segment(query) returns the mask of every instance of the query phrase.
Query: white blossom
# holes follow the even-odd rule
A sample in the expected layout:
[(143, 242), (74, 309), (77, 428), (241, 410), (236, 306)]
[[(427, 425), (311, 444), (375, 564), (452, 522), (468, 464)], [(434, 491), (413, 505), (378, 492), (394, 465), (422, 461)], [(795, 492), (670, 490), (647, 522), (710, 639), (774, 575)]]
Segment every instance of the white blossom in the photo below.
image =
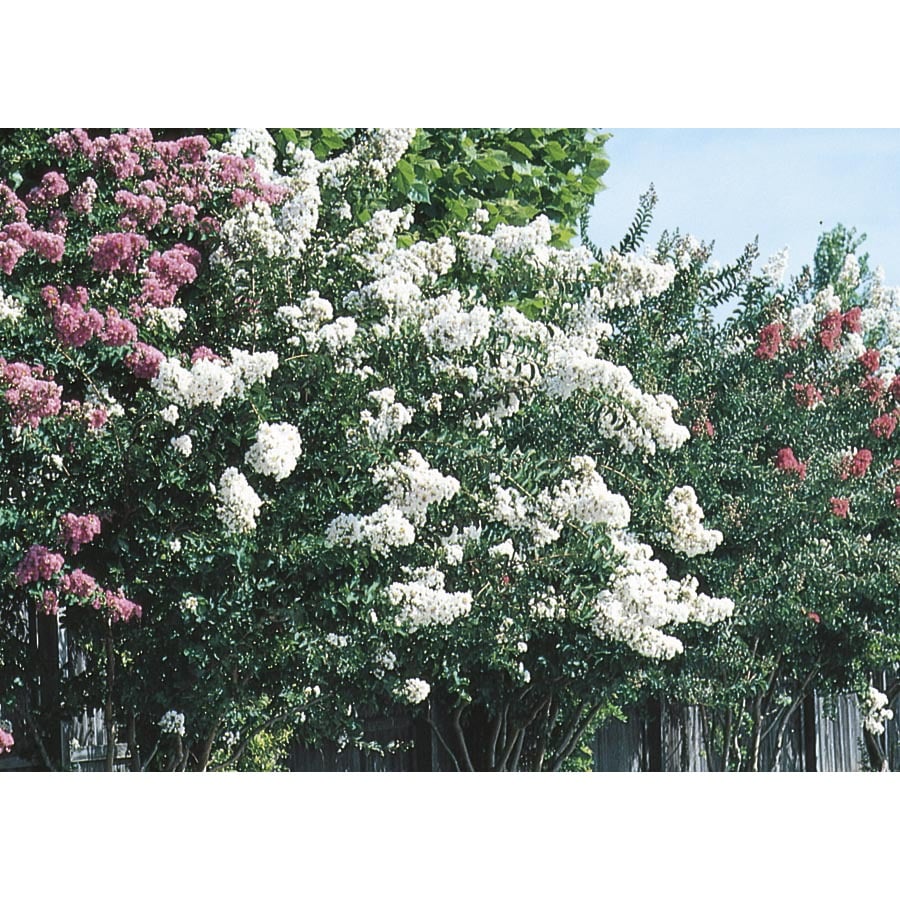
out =
[(233, 467), (228, 467), (221, 476), (216, 493), (217, 501), (217, 515), (224, 525), (227, 532), (233, 534), (252, 531), (256, 526), (256, 520), (262, 505), (262, 501), (247, 481), (244, 475)]

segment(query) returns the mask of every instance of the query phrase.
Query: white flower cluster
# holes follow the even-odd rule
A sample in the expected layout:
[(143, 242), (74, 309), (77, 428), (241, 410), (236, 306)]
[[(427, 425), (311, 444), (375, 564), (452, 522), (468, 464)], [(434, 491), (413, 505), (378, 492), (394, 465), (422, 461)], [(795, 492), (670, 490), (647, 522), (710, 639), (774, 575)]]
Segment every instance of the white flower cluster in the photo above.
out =
[(163, 734), (171, 734), (181, 736), (185, 736), (185, 715), (174, 710), (169, 710), (163, 716), (158, 724)]
[(885, 722), (893, 718), (893, 711), (888, 707), (888, 697), (873, 686), (870, 686), (862, 704), (863, 728), (873, 735), (883, 734), (885, 729)]
[(263, 502), (247, 481), (245, 476), (233, 467), (228, 467), (221, 476), (216, 493), (217, 501), (217, 515), (224, 525), (227, 532), (232, 534), (248, 532), (256, 528), (256, 520)]
[(627, 454), (639, 449), (652, 454), (658, 449), (675, 450), (690, 438), (690, 431), (674, 421), (673, 412), (679, 407), (675, 399), (666, 394), (651, 395), (643, 392), (635, 384), (630, 371), (607, 360), (589, 355), (563, 335), (558, 335), (548, 349), (548, 358), (542, 390), (550, 396), (565, 400), (577, 391), (594, 394), (604, 399), (607, 409), (596, 419), (600, 432), (617, 441)]
[(261, 423), (258, 429), (255, 443), (245, 455), (245, 461), (252, 469), (260, 474), (269, 475), (280, 481), (287, 477), (294, 469), (302, 450), (302, 444), (298, 430), (294, 425), (287, 423)]
[(322, 169), (322, 165), (310, 149), (297, 149), (294, 155), (294, 170), (289, 178), (282, 182), (288, 189), (288, 195), (281, 207), (276, 222), (282, 238), (282, 255), (291, 259), (300, 259), (318, 225), (321, 202), (321, 197), (318, 182)]
[(407, 582), (394, 582), (387, 590), (388, 599), (396, 611), (395, 624), (411, 633), (421, 628), (433, 625), (450, 625), (456, 618), (469, 614), (474, 599), (469, 591), (448, 593), (445, 589), (445, 575), (435, 567), (418, 568), (411, 573), (412, 579)]
[(567, 615), (567, 606), (565, 598), (557, 594), (556, 589), (549, 585), (541, 594), (528, 599), (529, 612), (532, 618), (539, 620), (554, 621), (564, 620)]
[(192, 440), (189, 434), (185, 434), (180, 436), (171, 438), (170, 443), (174, 450), (186, 457), (190, 456), (192, 452)]
[[(273, 352), (254, 353), (231, 349), (231, 364), (203, 358), (197, 360), (188, 370), (177, 357), (167, 358), (161, 363), (158, 375), (151, 381), (151, 385), (163, 398), (173, 404), (186, 406), (190, 408), (205, 404), (218, 408), (226, 398), (233, 396), (241, 397), (252, 384), (265, 380), (278, 367), (278, 356)], [(165, 416), (171, 414), (171, 406)]]
[(416, 134), (416, 129), (374, 129), (371, 133), (371, 141), (374, 156), (369, 165), (372, 172), (379, 178), (383, 180), (391, 173), (409, 146)]
[(179, 410), (177, 406), (173, 405), (169, 405), (160, 411), (159, 416), (165, 421), (170, 424), (175, 424), (179, 417)]
[(284, 240), (270, 205), (261, 200), (256, 200), (239, 208), (224, 222), (220, 231), (222, 242), (219, 248), (209, 257), (213, 264), (226, 265), (231, 258), (247, 258), (259, 253), (268, 258), (276, 258), (284, 252)]
[(483, 305), (477, 303), (471, 310), (464, 310), (461, 305), (459, 292), (454, 291), (436, 298), (430, 305), (430, 313), (421, 326), (421, 332), (431, 350), (452, 353), (470, 350), (483, 342), (489, 336), (493, 317), (491, 311)]
[(368, 410), (363, 410), (361, 414), (361, 422), (365, 426), (369, 439), (376, 444), (386, 441), (393, 436), (400, 433), (404, 427), (412, 421), (412, 411), (397, 401), (394, 389), (388, 387), (378, 390), (369, 392), (368, 397), (379, 404), (379, 411), (374, 415)]
[(625, 497), (610, 491), (602, 477), (597, 473), (595, 460), (589, 456), (578, 456), (571, 459), (570, 464), (577, 478), (565, 480), (551, 492), (544, 491), (539, 498), (540, 505), (547, 509), (555, 521), (563, 523), (570, 519), (585, 524), (601, 524), (613, 529), (624, 529), (630, 521), (631, 510)]
[(531, 268), (562, 279), (574, 280), (590, 271), (595, 261), (589, 250), (582, 245), (566, 251), (550, 246), (552, 235), (551, 222), (544, 214), (523, 226), (499, 224), (491, 236), (480, 234), (480, 222), (474, 221), (474, 232), (459, 232), (461, 253), (475, 271), (496, 268), (497, 261), (495, 257), (519, 259)]
[(255, 161), (257, 170), (267, 179), (271, 180), (274, 174), (276, 158), (276, 144), (267, 129), (245, 129), (234, 129), (230, 135), (228, 141), (222, 144), (221, 153), (237, 156), (252, 157)]
[(164, 307), (166, 308), (151, 307), (146, 310), (145, 321), (149, 328), (155, 328), (162, 327), (174, 333), (180, 332), (187, 317), (187, 312), (182, 308), (176, 306)]
[(23, 311), (17, 300), (13, 297), (6, 296), (1, 288), (0, 291), (0, 322), (6, 322), (13, 323), (19, 320), (23, 316)]
[(331, 546), (342, 546), (347, 547), (360, 543), (369, 544), (373, 552), (386, 557), (394, 547), (409, 546), (415, 541), (416, 535), (414, 526), (394, 505), (387, 503), (370, 515), (340, 514), (329, 523), (326, 532), (326, 541)]
[(676, 267), (670, 262), (661, 264), (648, 257), (631, 253), (623, 255), (612, 249), (605, 260), (609, 281), (604, 287), (600, 298), (608, 309), (642, 305), (644, 301), (661, 295), (672, 283), (677, 273)]
[(707, 529), (701, 524), (705, 513), (699, 504), (694, 490), (690, 485), (673, 488), (665, 502), (667, 528), (666, 543), (677, 553), (692, 557), (710, 552), (722, 543), (723, 535), (719, 530)]
[(414, 524), (424, 523), (429, 506), (449, 500), (457, 494), (460, 488), (460, 482), (452, 476), (445, 476), (435, 469), (415, 450), (411, 448), (402, 461), (395, 461), (386, 466), (376, 468), (373, 473), (373, 483), (386, 486), (386, 500), (405, 515)]
[(443, 556), (450, 565), (459, 565), (463, 560), (466, 547), (470, 544), (476, 544), (480, 542), (483, 529), (479, 526), (465, 526), (461, 532), (455, 524), (451, 533), (440, 538)]
[(861, 272), (859, 263), (855, 255), (851, 253), (846, 255), (837, 279), (837, 287), (845, 291), (851, 291), (858, 287), (860, 280)]
[(329, 301), (321, 297), (316, 290), (312, 292), (298, 304), (281, 306), (276, 310), (276, 317), (285, 323), (294, 333), (288, 339), (289, 344), (296, 346), (302, 342), (311, 351), (318, 350), (323, 343), (333, 355), (351, 344), (358, 330), (357, 321), (351, 317), (341, 317), (333, 320), (333, 307)]
[(763, 277), (767, 279), (773, 286), (778, 286), (782, 284), (789, 264), (789, 247), (784, 247), (779, 251), (772, 255), (767, 262), (762, 268)]
[(395, 690), (395, 695), (404, 702), (414, 705), (425, 701), (430, 693), (430, 686), (428, 682), (421, 679), (410, 678)]
[(710, 625), (733, 614), (734, 603), (728, 599), (711, 597), (698, 591), (696, 578), (688, 576), (680, 582), (670, 579), (664, 564), (652, 559), (652, 549), (627, 533), (620, 535), (612, 533), (613, 543), (621, 558), (607, 588), (600, 593), (595, 602), (596, 615), (592, 628), (599, 637), (623, 641), (638, 653), (651, 658), (668, 659), (684, 650), (680, 640), (661, 631), (665, 625), (693, 620)]

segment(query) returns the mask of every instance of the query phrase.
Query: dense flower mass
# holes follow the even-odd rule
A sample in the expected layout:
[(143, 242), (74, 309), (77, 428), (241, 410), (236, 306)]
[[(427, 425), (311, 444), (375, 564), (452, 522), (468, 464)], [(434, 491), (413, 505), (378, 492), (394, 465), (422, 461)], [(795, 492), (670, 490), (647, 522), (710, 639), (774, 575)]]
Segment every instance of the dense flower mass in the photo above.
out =
[[(465, 132), (288, 128), (161, 138), (148, 131), (64, 131), (48, 137), (21, 185), (0, 171), (0, 451), (6, 471), (0, 528), (13, 617), (56, 616), (78, 658), (59, 680), (66, 708), (115, 708), (114, 743), (133, 742), (161, 768), (230, 768), (284, 757), (289, 740), (363, 742), (362, 710), (429, 719), (459, 767), (561, 767), (608, 711), (650, 694), (701, 707), (711, 742), (729, 735), (727, 750), (705, 756), (708, 766), (753, 765), (754, 745), (774, 745), (803, 685), (862, 692), (895, 632), (899, 487), (895, 460), (900, 378), (898, 298), (843, 244), (817, 254), (816, 270), (787, 279), (784, 254), (756, 273), (750, 253), (729, 267), (710, 263), (711, 246), (671, 231), (649, 252), (639, 249), (643, 217), (614, 249), (569, 242), (578, 216), (557, 216), (581, 180), (596, 183), (597, 156), (561, 159), (565, 131), (472, 129)], [(29, 645), (1, 637), (0, 676), (25, 662)], [(38, 695), (40, 672), (24, 675), (31, 694), (0, 681), (2, 708)], [(497, 734), (494, 759), (465, 734)], [(884, 724), (886, 706), (876, 697), (867, 716)], [(720, 323), (717, 306), (733, 302), (734, 314)]]

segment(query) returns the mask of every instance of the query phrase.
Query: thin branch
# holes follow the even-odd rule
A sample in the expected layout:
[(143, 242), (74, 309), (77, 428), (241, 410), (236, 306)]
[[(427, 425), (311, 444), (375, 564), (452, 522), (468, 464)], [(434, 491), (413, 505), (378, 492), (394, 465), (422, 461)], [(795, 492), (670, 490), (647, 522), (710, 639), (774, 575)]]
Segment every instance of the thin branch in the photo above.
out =
[(454, 730), (460, 745), (464, 761), (469, 771), (475, 771), (469, 753), (463, 730), (460, 721), (461, 716), (466, 704), (463, 704), (455, 709), (452, 722)]
[(429, 725), (443, 747), (449, 755), (454, 765), (457, 772), (461, 771), (460, 765), (456, 756), (444, 738), (434, 721), (429, 717), (425, 720)]

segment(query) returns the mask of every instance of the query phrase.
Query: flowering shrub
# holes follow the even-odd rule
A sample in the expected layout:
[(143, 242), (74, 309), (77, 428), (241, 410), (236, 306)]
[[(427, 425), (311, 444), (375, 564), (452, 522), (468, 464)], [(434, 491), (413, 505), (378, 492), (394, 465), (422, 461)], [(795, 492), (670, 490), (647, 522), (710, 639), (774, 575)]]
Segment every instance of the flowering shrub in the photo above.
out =
[(364, 712), (407, 704), (426, 718), (459, 768), (561, 768), (586, 730), (685, 651), (686, 642), (732, 614), (732, 600), (714, 596), (690, 566), (722, 542), (722, 532), (704, 527), (699, 496), (672, 463), (691, 438), (667, 379), (630, 353), (623, 322), (640, 315), (684, 277), (684, 262), (622, 250), (603, 256), (576, 246), (539, 210), (504, 220), (498, 195), (432, 229), (411, 187), (402, 206), (390, 204), (423, 142), (415, 130), (348, 132), (324, 154), (312, 135), (239, 131), (214, 147), (204, 135), (162, 140), (142, 129), (96, 137), (77, 129), (52, 135), (32, 153), (46, 169), (18, 191), (4, 183), (0, 216), (2, 386), (5, 390), (0, 449), (6, 462), (1, 560), (15, 598), (3, 614), (14, 624), (3, 644), (3, 702), (34, 713), (33, 740), (48, 735), (60, 707), (36, 702), (37, 665), (23, 636), (29, 619), (58, 616), (84, 670), (63, 672), (63, 710), (104, 705), (110, 746), (128, 732), (134, 765), (203, 769), (238, 765), (260, 735), (290, 730), (303, 740), (361, 740)]
[[(712, 590), (735, 600), (734, 617), (716, 633), (714, 646), (699, 636), (695, 653), (684, 655), (678, 676), (663, 689), (671, 696), (698, 705), (709, 740), (708, 759), (712, 768), (776, 766), (791, 714), (816, 690), (822, 695), (855, 689), (865, 699), (872, 673), (892, 668), (900, 657), (897, 587), (900, 577), (895, 429), (900, 410), (892, 390), (900, 363), (900, 302), (878, 273), (870, 271), (851, 233), (839, 228), (821, 238), (816, 266), (784, 285), (782, 264), (765, 267), (761, 275), (752, 275), (753, 246), (731, 267), (711, 267), (708, 247), (677, 234), (663, 237), (658, 253), (689, 258), (672, 290), (645, 306), (643, 315), (617, 324), (633, 337), (624, 341), (634, 363), (644, 346), (678, 333), (663, 355), (645, 361), (682, 401), (697, 436), (673, 462), (705, 500), (723, 537), (714, 550), (691, 564)], [(719, 304), (738, 301), (733, 313), (717, 322), (711, 313)], [(761, 757), (763, 736), (768, 739), (768, 757)]]

